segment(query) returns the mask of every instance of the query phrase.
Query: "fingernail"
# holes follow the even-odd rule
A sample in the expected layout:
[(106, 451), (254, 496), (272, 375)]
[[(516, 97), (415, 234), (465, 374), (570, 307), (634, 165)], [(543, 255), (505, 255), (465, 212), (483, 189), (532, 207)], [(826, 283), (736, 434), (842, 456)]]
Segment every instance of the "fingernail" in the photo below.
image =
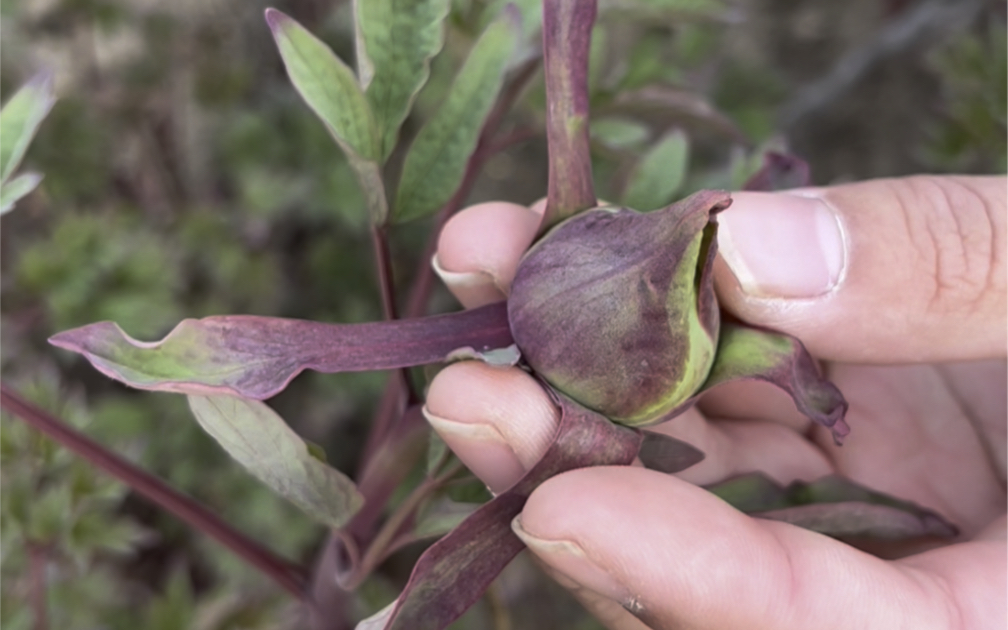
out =
[(514, 451), (496, 428), (487, 424), (455, 421), (432, 414), (425, 405), (423, 412), (427, 420), (451, 449), (468, 468), (477, 474), (495, 495), (506, 490), (525, 474), (525, 470)]
[(800, 192), (791, 191), (786, 193), (741, 192), (732, 194), (733, 204), (719, 216), (718, 249), (746, 293), (759, 297), (796, 298), (813, 298), (827, 293), (836, 287), (842, 278), (846, 260), (845, 244), (839, 218), (827, 202), (816, 196), (814, 191)]
[(530, 550), (550, 567), (577, 585), (623, 604), (634, 601), (629, 590), (620, 582), (590, 559), (580, 545), (570, 540), (548, 540), (536, 537), (524, 529), (520, 515), (512, 521), (512, 530), (526, 545)]
[(481, 271), (461, 272), (455, 272), (443, 269), (436, 255), (432, 259), (431, 263), (435, 272), (462, 304), (468, 308), (472, 308), (500, 301), (506, 298), (505, 293), (501, 290), (496, 281), (489, 273)]

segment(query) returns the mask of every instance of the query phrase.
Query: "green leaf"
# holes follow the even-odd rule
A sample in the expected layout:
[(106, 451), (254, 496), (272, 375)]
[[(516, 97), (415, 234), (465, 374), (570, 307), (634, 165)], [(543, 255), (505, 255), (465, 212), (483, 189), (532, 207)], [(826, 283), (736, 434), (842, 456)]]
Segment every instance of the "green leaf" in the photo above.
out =
[(413, 535), (417, 538), (438, 538), (448, 533), (461, 523), (477, 509), (478, 505), (471, 503), (463, 503), (454, 501), (446, 497), (442, 497), (425, 508), (413, 529)]
[(590, 134), (592, 139), (612, 149), (625, 149), (641, 145), (649, 139), (650, 132), (646, 126), (638, 122), (621, 118), (604, 118), (591, 123)]
[(353, 72), (323, 43), (290, 17), (274, 9), (266, 9), (266, 19), (270, 27), (292, 83), (312, 110), (316, 113), (343, 148), (351, 150), (360, 157), (369, 160), (378, 160), (380, 156), (377, 128), (373, 114)]
[(18, 91), (0, 110), (0, 182), (6, 182), (20, 162), (40, 124), (52, 107), (55, 101), (52, 77), (48, 72), (36, 76)]
[(520, 22), (515, 12), (507, 11), (486, 29), (474, 46), (442, 105), (419, 132), (406, 157), (396, 199), (392, 220), (400, 222), (418, 218), (434, 213), (452, 196), (462, 180), (467, 162), (476, 147), (482, 125), (501, 89), (508, 63), (519, 40)]
[(664, 136), (643, 156), (630, 174), (623, 200), (624, 205), (640, 211), (654, 210), (665, 206), (672, 202), (677, 192), (681, 189), (687, 170), (689, 145), (687, 136), (681, 131), (677, 130)]
[(387, 218), (388, 210), (380, 167), (382, 159), (381, 140), (374, 114), (353, 72), (323, 43), (290, 17), (274, 9), (266, 9), (266, 17), (291, 81), (304, 100), (320, 119), (346, 154), (362, 188), (372, 221), (377, 224), (383, 224)]
[(521, 16), (521, 23), (526, 36), (531, 37), (537, 34), (541, 27), (542, 21), (542, 0), (492, 0), (484, 8), (477, 23), (480, 32), (484, 29), (495, 19), (511, 5), (515, 7)]
[(13, 209), (15, 203), (36, 188), (41, 181), (43, 177), (40, 173), (32, 172), (26, 172), (10, 180), (0, 184), (0, 215), (4, 214)]
[(446, 0), (355, 0), (357, 58), (360, 80), (375, 117), (381, 142), (381, 158), (386, 160), (395, 145), (400, 126), (408, 114), (417, 93), (427, 81), (430, 71), (430, 61), (440, 50), (443, 44), (443, 22), (448, 13), (450, 3)]
[(363, 499), (351, 480), (313, 455), (309, 446), (271, 409), (262, 403), (232, 396), (189, 396), (189, 404), (199, 423), (230, 455), (267, 486), (290, 501), (314, 519), (330, 527), (341, 528), (363, 504)]
[(428, 445), (426, 457), (426, 472), (429, 477), (434, 477), (448, 458), (450, 452), (447, 445), (441, 437), (435, 432), (431, 431), (428, 435)]

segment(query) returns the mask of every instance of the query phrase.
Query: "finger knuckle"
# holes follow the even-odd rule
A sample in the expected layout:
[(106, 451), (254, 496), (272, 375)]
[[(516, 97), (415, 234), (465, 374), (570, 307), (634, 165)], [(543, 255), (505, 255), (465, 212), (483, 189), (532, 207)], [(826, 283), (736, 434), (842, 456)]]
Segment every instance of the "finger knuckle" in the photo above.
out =
[(909, 234), (917, 253), (922, 277), (933, 282), (929, 308), (939, 311), (973, 312), (994, 292), (1004, 293), (1004, 235), (998, 225), (998, 211), (987, 197), (966, 181), (958, 178), (918, 176), (904, 180), (901, 190), (897, 191)]

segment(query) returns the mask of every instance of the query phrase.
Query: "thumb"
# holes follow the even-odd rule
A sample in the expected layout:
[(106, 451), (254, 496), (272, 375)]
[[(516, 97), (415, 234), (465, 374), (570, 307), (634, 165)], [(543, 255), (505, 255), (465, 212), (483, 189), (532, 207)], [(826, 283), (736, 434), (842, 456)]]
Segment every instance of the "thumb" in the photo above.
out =
[(722, 306), (749, 323), (770, 327), (797, 336), (820, 358), (845, 361), (898, 362), (1003, 358), (1006, 352), (1006, 177), (919, 176), (773, 193), (735, 192), (733, 205), (719, 216), (719, 259), (714, 273)]
[(787, 524), (746, 517), (706, 491), (669, 475), (632, 467), (598, 467), (564, 473), (545, 482), (533, 494), (512, 527), (539, 560), (613, 630), (642, 629), (632, 615), (654, 630), (689, 628), (695, 630), (801, 630), (812, 628), (843, 630), (970, 628), (980, 630), (1003, 628), (1005, 611), (1004, 522), (999, 521), (977, 539), (889, 563), (837, 541)]

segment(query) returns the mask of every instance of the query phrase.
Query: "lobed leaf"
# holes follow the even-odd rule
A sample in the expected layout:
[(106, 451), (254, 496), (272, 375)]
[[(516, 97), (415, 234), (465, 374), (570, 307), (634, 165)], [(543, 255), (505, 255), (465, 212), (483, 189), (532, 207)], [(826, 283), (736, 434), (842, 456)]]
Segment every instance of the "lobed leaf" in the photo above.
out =
[(201, 427), (208, 433), (236, 460), (254, 476), (316, 520), (332, 528), (341, 528), (363, 506), (363, 497), (349, 478), (327, 464), (313, 452), (312, 447), (298, 436), (279, 415), (263, 403), (232, 396), (188, 396), (189, 404)]
[(632, 462), (640, 449), (642, 437), (639, 432), (615, 424), (565, 398), (561, 398), (562, 417), (554, 441), (539, 462), (514, 486), (480, 507), (451, 532), (429, 548), (421, 555), (403, 592), (389, 607), (357, 626), (357, 630), (440, 630), (462, 615), (480, 596), (498, 574), (523, 548), (523, 544), (511, 530), (511, 522), (522, 510), (530, 493), (546, 479), (571, 469), (602, 465), (626, 465)]
[(799, 340), (786, 334), (762, 330), (731, 322), (722, 322), (716, 358), (701, 392), (726, 382), (737, 379), (756, 379), (768, 381), (782, 389), (791, 396), (798, 410), (814, 421), (830, 429), (838, 446), (850, 430), (844, 419), (848, 404), (837, 387), (821, 376), (816, 363)]
[(330, 133), (346, 154), (362, 189), (373, 224), (383, 224), (387, 218), (388, 210), (380, 167), (383, 156), (378, 124), (368, 102), (352, 70), (336, 56), (328, 46), (287, 15), (271, 8), (266, 10), (265, 16), (292, 83), (308, 105), (322, 121)]
[(443, 44), (443, 22), (449, 11), (449, 0), (354, 0), (356, 30), (357, 59), (360, 82), (375, 118), (381, 143), (381, 157), (383, 162), (394, 148), (400, 127), (407, 115), (417, 94), (429, 77), (430, 61), (440, 50)]
[(597, 205), (593, 184), (589, 136), (588, 62), (590, 55), (591, 34), (597, 10), (597, 0), (543, 0), (543, 49), (547, 107), (546, 120), (549, 166), (547, 204), (540, 230), (541, 234), (564, 218)]
[(41, 73), (33, 78), (9, 99), (0, 111), (0, 183), (6, 183), (21, 161), (40, 124), (51, 109), (56, 100), (53, 89), (53, 76), (49, 73)]
[(439, 109), (423, 127), (413, 142), (406, 156), (396, 198), (393, 214), (394, 221), (401, 222), (426, 216), (436, 211), (449, 200), (462, 181), (468, 159), (475, 149), (482, 126), (501, 89), (508, 63), (519, 41), (521, 28), (520, 17), (516, 10), (507, 10), (496, 20), (490, 24), (477, 41)]
[(266, 399), (280, 392), (301, 370), (310, 369), (326, 373), (392, 369), (441, 361), (461, 347), (471, 347), (481, 351), (512, 344), (504, 302), (471, 310), (425, 318), (356, 324), (338, 324), (252, 316), (221, 316), (184, 320), (160, 342), (136, 342), (112, 322), (101, 322), (63, 332), (49, 339), (53, 345), (82, 354), (101, 372), (134, 388), (201, 395), (232, 394), (254, 399)]
[(641, 159), (635, 166), (629, 177), (623, 199), (623, 205), (642, 211), (649, 211), (664, 207), (670, 203), (683, 185), (688, 167), (689, 153), (689, 139), (681, 130), (675, 130), (662, 137)]
[(10, 180), (3, 182), (0, 186), (0, 215), (4, 214), (13, 209), (16, 202), (35, 189), (44, 177), (40, 173), (32, 172), (25, 172)]

